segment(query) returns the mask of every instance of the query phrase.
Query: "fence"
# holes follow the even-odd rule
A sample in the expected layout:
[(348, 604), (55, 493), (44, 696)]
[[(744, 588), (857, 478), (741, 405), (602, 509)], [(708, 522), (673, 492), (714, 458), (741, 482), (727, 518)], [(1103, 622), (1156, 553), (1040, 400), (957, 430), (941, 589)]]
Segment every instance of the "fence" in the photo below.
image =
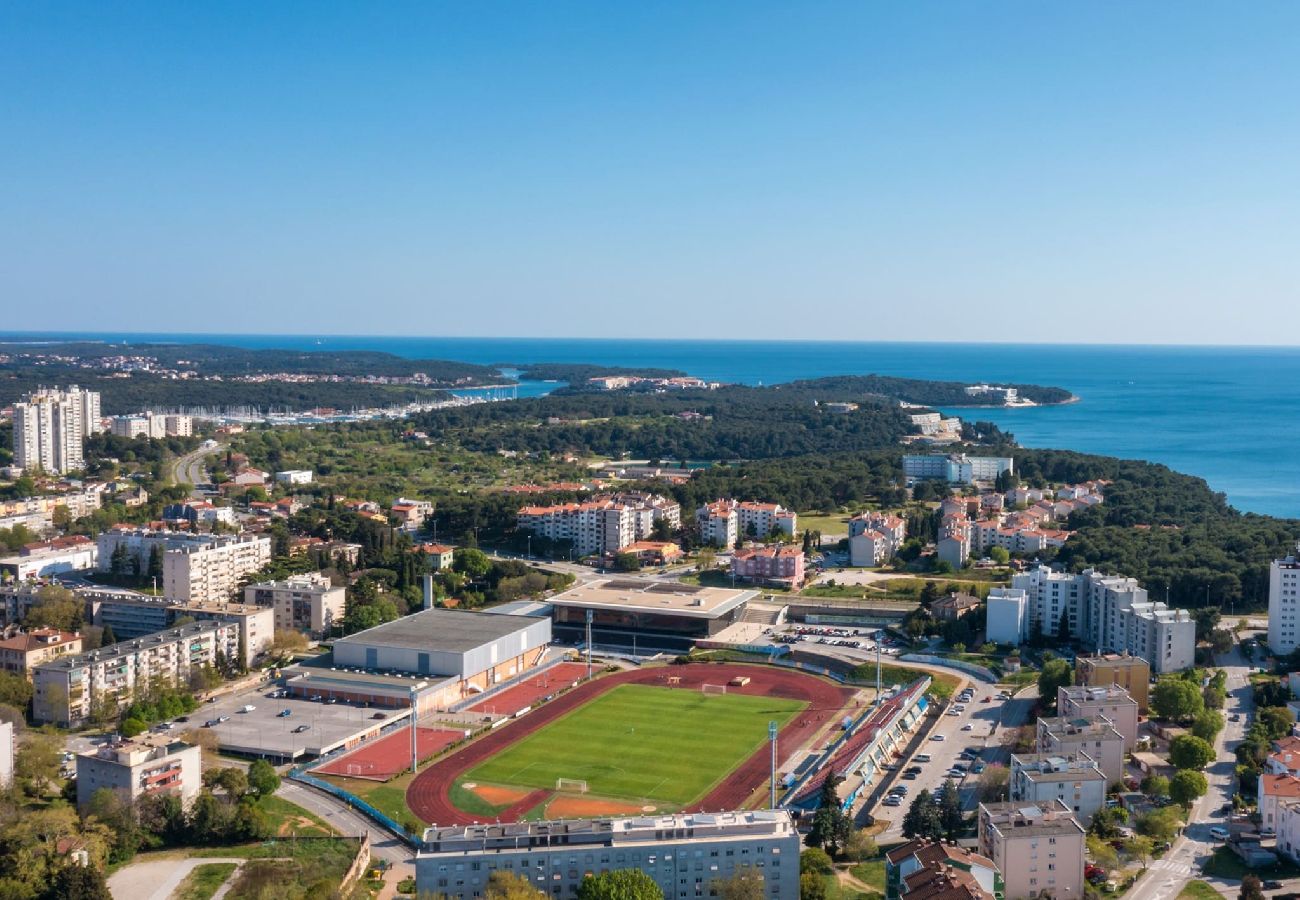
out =
[(997, 683), (998, 679), (996, 675), (986, 667), (963, 661), (925, 654), (906, 654), (899, 657), (900, 661), (907, 662), (914, 662), (948, 668), (953, 668), (992, 684)]
[(564, 656), (558, 656), (551, 661), (527, 671), (517, 678), (498, 684), (487, 690), (477, 694), (472, 695), (454, 703), (448, 707), (447, 712), (459, 712), (468, 707), (484, 701), (499, 693), (545, 672), (562, 662), (573, 661)]
[(406, 827), (353, 794), (311, 775), (301, 768), (295, 768), (289, 772), (289, 777), (297, 781), (323, 791), (346, 803), (350, 807), (364, 814), (399, 837), (412, 848), (418, 850), (422, 843), (421, 839), (408, 833)]
[(371, 851), (369, 833), (362, 835), (357, 854), (352, 864), (341, 880), (338, 890), (340, 895), (347, 896), (351, 890), (364, 873), (371, 859)]

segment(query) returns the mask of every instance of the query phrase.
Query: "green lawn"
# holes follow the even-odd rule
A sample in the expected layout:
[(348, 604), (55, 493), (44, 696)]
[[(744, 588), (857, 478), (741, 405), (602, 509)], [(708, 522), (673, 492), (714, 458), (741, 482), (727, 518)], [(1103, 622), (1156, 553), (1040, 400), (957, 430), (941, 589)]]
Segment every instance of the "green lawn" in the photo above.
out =
[(1240, 881), (1246, 874), (1252, 873), (1262, 878), (1290, 879), (1300, 876), (1300, 869), (1290, 863), (1283, 861), (1271, 866), (1253, 869), (1248, 869), (1242, 859), (1225, 846), (1220, 845), (1215, 851), (1209, 862), (1204, 867), (1205, 874)]
[(329, 837), (336, 834), (335, 829), (318, 816), (293, 803), (278, 796), (273, 795), (259, 799), (258, 806), (265, 813), (274, 833), (280, 836), (296, 835), (304, 837)]
[(209, 900), (234, 871), (238, 865), (234, 863), (211, 863), (197, 865), (190, 873), (172, 895), (177, 900)]
[(850, 870), (851, 874), (860, 881), (878, 890), (881, 895), (885, 894), (886, 886), (885, 859), (881, 858), (868, 860), (853, 866)]
[(535, 788), (554, 788), (557, 778), (583, 779), (593, 795), (626, 799), (651, 799), (681, 806), (698, 799), (766, 741), (769, 720), (783, 724), (805, 705), (796, 701), (738, 694), (706, 695), (696, 690), (640, 685), (621, 685), (516, 743), (466, 774), (463, 781)]
[(1199, 880), (1192, 880), (1186, 885), (1178, 896), (1177, 900), (1222, 900), (1222, 895), (1209, 884)]

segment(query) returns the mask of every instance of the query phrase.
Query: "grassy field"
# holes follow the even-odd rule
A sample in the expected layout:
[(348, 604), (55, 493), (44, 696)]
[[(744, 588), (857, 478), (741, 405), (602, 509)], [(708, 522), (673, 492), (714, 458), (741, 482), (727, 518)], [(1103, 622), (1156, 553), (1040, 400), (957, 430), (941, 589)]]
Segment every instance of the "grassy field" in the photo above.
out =
[(196, 866), (178, 887), (172, 896), (177, 900), (209, 900), (236, 869), (237, 863), (210, 863)]
[(1300, 876), (1300, 868), (1283, 861), (1273, 865), (1249, 870), (1241, 859), (1225, 846), (1220, 845), (1204, 868), (1205, 874), (1233, 880), (1240, 880), (1247, 874), (1252, 873), (1262, 878), (1288, 879)]
[(340, 882), (355, 858), (357, 851), (357, 841), (341, 840), (298, 843), (309, 845), (310, 853), (294, 852), (286, 859), (255, 859), (244, 864), (226, 897), (232, 900), (263, 900), (274, 897), (278, 900), (305, 900), (309, 898), (334, 896)]
[[(959, 676), (945, 672), (914, 669), (896, 665), (882, 664), (880, 674), (883, 685), (906, 685), (927, 674), (933, 679), (928, 693), (942, 699), (951, 697), (961, 680)], [(876, 663), (868, 663), (857, 667), (852, 674), (853, 682), (874, 684), (876, 676)]]
[(1206, 882), (1198, 880), (1193, 880), (1188, 883), (1179, 894), (1177, 900), (1222, 900), (1222, 896), (1216, 889)]
[(335, 830), (320, 817), (280, 797), (273, 795), (259, 800), (258, 806), (266, 815), (269, 823), (277, 836), (330, 837), (336, 834)]
[(466, 774), (463, 781), (530, 788), (554, 788), (558, 777), (586, 780), (591, 795), (630, 800), (651, 799), (680, 806), (698, 799), (766, 741), (768, 721), (786, 722), (805, 705), (795, 701), (735, 694), (706, 695), (694, 690), (682, 690), (644, 685), (621, 685), (511, 746)]
[(409, 809), (406, 802), (406, 792), (414, 776), (409, 771), (386, 782), (326, 775), (318, 776), (360, 798), (401, 824), (419, 825), (419, 821)]

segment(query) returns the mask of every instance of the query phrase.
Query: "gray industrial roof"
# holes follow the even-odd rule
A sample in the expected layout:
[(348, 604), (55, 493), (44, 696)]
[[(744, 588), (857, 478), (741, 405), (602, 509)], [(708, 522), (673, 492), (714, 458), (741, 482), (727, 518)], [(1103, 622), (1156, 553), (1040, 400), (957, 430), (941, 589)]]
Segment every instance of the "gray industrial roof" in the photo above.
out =
[(521, 631), (539, 622), (536, 618), (481, 612), (470, 612), (440, 609), (428, 609), (337, 640), (335, 644), (345, 643), (369, 646), (452, 652), (466, 652), (490, 642)]

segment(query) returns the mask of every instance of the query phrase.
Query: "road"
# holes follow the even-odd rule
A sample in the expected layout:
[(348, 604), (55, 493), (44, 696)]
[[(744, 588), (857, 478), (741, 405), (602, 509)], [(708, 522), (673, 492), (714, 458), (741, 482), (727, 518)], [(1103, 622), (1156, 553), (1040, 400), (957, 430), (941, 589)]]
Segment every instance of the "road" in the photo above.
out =
[[(1199, 877), (1201, 866), (1212, 855), (1218, 844), (1209, 834), (1209, 828), (1226, 820), (1216, 812), (1224, 805), (1231, 802), (1235, 784), (1235, 747), (1243, 739), (1253, 708), (1253, 693), (1247, 678), (1250, 666), (1237, 645), (1218, 660), (1218, 667), (1226, 670), (1228, 695), (1224, 710), (1226, 723), (1216, 743), (1217, 759), (1206, 772), (1210, 790), (1194, 806), (1188, 819), (1190, 823), (1165, 856), (1151, 863), (1148, 870), (1127, 893), (1125, 900), (1173, 900), (1192, 877)], [(1235, 895), (1238, 888), (1236, 884), (1208, 878), (1220, 891), (1229, 890)], [(1233, 713), (1239, 714), (1239, 721), (1230, 721)]]
[(221, 444), (211, 445), (206, 444), (176, 459), (172, 464), (171, 475), (174, 482), (180, 484), (198, 485), (209, 481), (205, 464), (208, 457), (214, 454), (223, 452), (225, 448)]
[[(900, 776), (893, 784), (907, 786), (907, 793), (901, 805), (892, 807), (879, 804), (871, 812), (879, 820), (890, 820), (890, 825), (876, 840), (882, 843), (902, 840), (902, 818), (914, 798), (924, 789), (936, 793), (947, 778), (946, 773), (967, 746), (980, 750), (979, 761), (1008, 765), (1009, 753), (1001, 744), (1002, 736), (1027, 722), (1037, 697), (1036, 687), (1023, 688), (1013, 699), (998, 702), (996, 698), (999, 687), (973, 682), (974, 696), (963, 710), (952, 716), (956, 703), (938, 719), (930, 736), (909, 759), (897, 760)], [(973, 810), (978, 804), (978, 775), (970, 774), (957, 781), (964, 810)], [(923, 769), (915, 780), (901, 779), (901, 773), (914, 764)], [(927, 755), (930, 761), (917, 761)], [(985, 697), (991, 698), (989, 703), (983, 703)]]
[(333, 796), (285, 778), (276, 794), (324, 819), (343, 835), (358, 836), (366, 832), (370, 834), (373, 856), (387, 861), (395, 865), (412, 863), (415, 853), (403, 842)]

